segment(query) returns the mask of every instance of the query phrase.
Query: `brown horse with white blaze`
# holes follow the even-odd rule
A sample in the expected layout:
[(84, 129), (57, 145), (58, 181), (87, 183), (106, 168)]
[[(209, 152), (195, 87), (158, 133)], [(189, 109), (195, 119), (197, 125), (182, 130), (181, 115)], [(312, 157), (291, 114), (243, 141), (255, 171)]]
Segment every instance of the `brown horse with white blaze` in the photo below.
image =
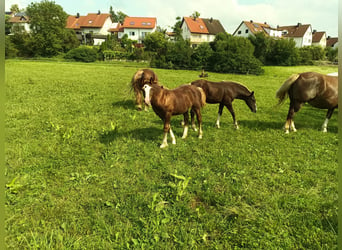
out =
[(164, 135), (162, 143), (160, 147), (161, 148), (168, 146), (167, 139), (167, 135), (169, 131), (172, 140), (172, 144), (176, 144), (176, 140), (171, 128), (170, 123), (172, 115), (178, 115), (183, 114), (184, 118), (184, 129), (182, 138), (185, 139), (187, 136), (188, 130), (189, 116), (188, 112), (191, 108), (191, 116), (193, 117), (195, 112), (197, 118), (199, 129), (198, 136), (201, 140), (203, 134), (202, 129), (202, 122), (201, 109), (205, 104), (205, 95), (204, 91), (200, 88), (190, 85), (183, 85), (175, 89), (171, 90), (166, 89), (161, 86), (157, 85), (144, 85), (145, 97), (145, 105), (151, 105), (155, 113), (163, 120), (164, 124), (164, 130), (163, 128)]
[(220, 126), (220, 118), (222, 114), (225, 105), (232, 115), (234, 126), (237, 130), (239, 128), (235, 117), (235, 113), (233, 108), (232, 103), (234, 99), (239, 99), (244, 100), (247, 105), (251, 111), (255, 113), (257, 109), (255, 96), (254, 95), (254, 91), (249, 91), (248, 88), (241, 84), (236, 82), (228, 81), (214, 82), (203, 79), (198, 80), (194, 81), (190, 84), (199, 87), (201, 87), (204, 91), (206, 95), (206, 102), (212, 104), (219, 103), (219, 108), (218, 115), (216, 123), (216, 127), (219, 128)]
[[(158, 78), (154, 71), (150, 69), (139, 69), (133, 76), (131, 82), (131, 87), (134, 91), (135, 97), (135, 102), (137, 110), (141, 111), (142, 109), (143, 100), (142, 96), (143, 92), (143, 86), (146, 84), (154, 85), (152, 84), (158, 84)], [(145, 105), (145, 110), (146, 112), (147, 108)]]
[(335, 108), (338, 108), (338, 77), (326, 75), (314, 72), (304, 72), (306, 73), (295, 74), (289, 77), (281, 86), (276, 93), (276, 97), (279, 98), (279, 104), (283, 103), (288, 96), (290, 100), (290, 105), (284, 129), (287, 134), (291, 130), (296, 131), (293, 119), (295, 113), (299, 111), (303, 104), (307, 102), (314, 107), (322, 109), (328, 109), (325, 120), (322, 126), (322, 131), (327, 133), (327, 126)]

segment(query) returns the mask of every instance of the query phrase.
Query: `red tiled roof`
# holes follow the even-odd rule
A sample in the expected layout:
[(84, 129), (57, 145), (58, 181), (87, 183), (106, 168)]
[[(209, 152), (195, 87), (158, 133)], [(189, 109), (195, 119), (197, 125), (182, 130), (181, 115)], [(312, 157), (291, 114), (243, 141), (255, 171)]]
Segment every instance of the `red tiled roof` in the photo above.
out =
[(72, 16), (68, 16), (67, 23), (66, 27), (72, 29), (80, 29), (81, 27), (94, 28), (99, 28), (103, 27), (104, 24), (108, 17), (110, 17), (110, 14), (93, 14), (91, 13), (86, 16), (78, 16), (80, 17)]
[(29, 21), (29, 17), (27, 16), (13, 16), (15, 17), (11, 17), (8, 22), (13, 23), (28, 23)]
[(122, 28), (131, 28), (148, 29), (152, 29), (156, 27), (157, 18), (147, 17), (126, 17), (122, 26)]
[(283, 36), (286, 37), (303, 37), (305, 33), (308, 29), (310, 26), (310, 24), (296, 24), (298, 25), (290, 26), (282, 26), (276, 29), (282, 31), (287, 30), (288, 33)]
[(110, 32), (123, 32), (123, 28), (121, 24), (122, 23), (118, 23), (116, 27), (115, 28), (111, 28), (107, 31)]
[(325, 33), (326, 32), (314, 32), (313, 34), (312, 41), (313, 43), (317, 43), (320, 42), (323, 37)]
[(197, 18), (195, 19), (191, 17), (184, 17), (183, 19), (187, 25), (191, 33), (208, 34), (209, 34), (209, 32), (205, 24), (201, 18)]
[(326, 45), (327, 47), (331, 47), (337, 43), (338, 41), (338, 37), (328, 37), (327, 40)]
[(252, 21), (243, 21), (250, 31), (254, 34), (261, 32), (262, 32), (266, 33), (265, 28), (266, 28), (270, 29), (271, 27), (266, 23), (260, 23)]

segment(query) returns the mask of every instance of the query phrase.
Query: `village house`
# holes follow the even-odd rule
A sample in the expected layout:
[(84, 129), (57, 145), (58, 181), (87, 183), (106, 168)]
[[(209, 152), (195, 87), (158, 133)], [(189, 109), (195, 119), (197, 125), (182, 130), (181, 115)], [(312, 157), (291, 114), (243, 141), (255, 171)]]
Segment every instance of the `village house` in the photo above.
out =
[[(265, 22), (263, 23), (255, 22), (253, 20), (249, 21), (242, 21), (238, 27), (232, 35), (237, 36), (247, 37), (251, 35), (254, 36), (258, 33), (261, 32), (270, 37), (279, 38), (293, 39), (296, 43), (296, 47), (301, 47), (308, 46), (312, 45), (313, 39), (313, 35), (312, 28), (310, 24), (304, 24), (298, 23), (297, 25), (287, 26), (277, 26), (275, 29)], [(318, 33), (316, 38), (320, 40), (316, 42), (323, 45), (324, 41), (324, 35), (320, 33)], [(320, 35), (323, 35), (321, 38)]]
[(12, 34), (16, 32), (28, 32), (29, 34), (30, 30), (29, 17), (25, 14), (27, 13), (16, 13), (13, 15), (12, 13), (11, 17), (8, 22), (12, 24), (11, 31), (10, 33)]
[(338, 37), (332, 37), (328, 36), (327, 39), (326, 47), (328, 47), (337, 48), (338, 46)]
[(249, 35), (256, 36), (254, 35), (261, 32), (268, 36), (273, 37), (280, 37), (282, 36), (282, 32), (276, 29), (271, 27), (270, 25), (265, 22), (263, 23), (255, 22), (252, 20), (248, 21), (242, 21), (238, 27), (233, 33), (233, 36), (239, 36), (247, 38)]
[(300, 48), (305, 46), (309, 46), (312, 45), (312, 28), (310, 24), (305, 24), (297, 23), (297, 25), (287, 26), (278, 26), (277, 29), (278, 30), (282, 32), (282, 37), (289, 39), (293, 39), (296, 43), (296, 47)]
[(95, 45), (99, 45), (106, 40), (106, 36), (110, 34), (109, 30), (112, 26), (112, 23), (110, 14), (103, 14), (99, 12), (97, 13), (91, 13), (86, 16), (81, 16), (78, 14), (75, 16), (68, 16), (66, 27), (67, 28), (75, 30), (77, 36), (81, 43), (85, 43), (90, 42)]
[(188, 17), (183, 17), (181, 25), (182, 33), (182, 37), (185, 39), (189, 39), (191, 46), (194, 48), (200, 44), (201, 43), (206, 42), (210, 42), (214, 41), (216, 35), (221, 32), (225, 32), (225, 30), (219, 20), (218, 20), (211, 18), (209, 19), (196, 17), (198, 18)]
[(325, 48), (326, 46), (327, 41), (326, 32), (318, 32), (315, 30), (314, 29), (312, 36), (312, 45), (317, 46), (322, 46), (320, 47)]
[(117, 33), (118, 34), (118, 38), (121, 39), (125, 34), (127, 35), (129, 39), (137, 41), (138, 44), (142, 44), (147, 34), (151, 33), (155, 31), (157, 27), (157, 19), (154, 17), (125, 17), (123, 24), (119, 23), (117, 24), (115, 28), (112, 28), (108, 31), (113, 34)]

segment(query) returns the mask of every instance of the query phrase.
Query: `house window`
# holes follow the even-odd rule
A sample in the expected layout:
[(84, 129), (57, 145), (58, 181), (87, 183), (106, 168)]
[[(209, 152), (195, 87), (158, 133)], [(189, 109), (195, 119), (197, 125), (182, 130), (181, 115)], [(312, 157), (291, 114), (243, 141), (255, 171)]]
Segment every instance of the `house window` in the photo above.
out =
[(249, 31), (247, 28), (245, 31), (246, 35)]
[(242, 33), (240, 29), (238, 32), (238, 34), (241, 34)]
[(130, 31), (129, 34), (131, 36), (135, 36), (135, 32), (134, 31)]

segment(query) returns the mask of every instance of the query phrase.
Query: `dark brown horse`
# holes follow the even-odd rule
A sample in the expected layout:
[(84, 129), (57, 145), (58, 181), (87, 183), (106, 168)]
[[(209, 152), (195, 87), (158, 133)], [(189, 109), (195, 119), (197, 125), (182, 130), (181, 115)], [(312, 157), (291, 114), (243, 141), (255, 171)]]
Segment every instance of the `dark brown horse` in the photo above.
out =
[(202, 88), (206, 95), (206, 102), (212, 104), (219, 103), (219, 107), (218, 116), (216, 123), (217, 128), (221, 127), (220, 126), (220, 118), (222, 114), (225, 105), (232, 115), (234, 125), (238, 130), (238, 124), (235, 118), (235, 113), (233, 108), (232, 103), (234, 99), (239, 99), (244, 100), (252, 112), (256, 112), (257, 109), (256, 104), (256, 100), (254, 95), (254, 91), (250, 92), (246, 87), (238, 83), (230, 81), (215, 82), (209, 81), (202, 79), (191, 82), (191, 84)]
[(202, 136), (202, 122), (201, 109), (205, 104), (205, 95), (204, 91), (200, 88), (190, 85), (184, 85), (172, 90), (165, 89), (161, 86), (157, 85), (144, 85), (145, 97), (145, 105), (151, 105), (155, 113), (163, 120), (164, 124), (164, 130), (163, 128), (164, 135), (162, 143), (160, 147), (163, 148), (168, 146), (167, 141), (167, 135), (169, 131), (172, 139), (172, 144), (176, 144), (176, 141), (170, 125), (171, 116), (183, 114), (185, 124), (182, 138), (185, 139), (187, 136), (188, 130), (189, 116), (188, 112), (191, 108), (191, 113), (192, 119), (195, 112), (197, 118), (199, 129), (198, 135), (201, 140)]
[[(131, 82), (131, 87), (134, 91), (136, 101), (135, 102), (137, 110), (141, 111), (142, 109), (143, 99), (142, 97), (143, 89), (142, 89), (145, 84), (158, 84), (158, 78), (154, 71), (153, 71), (149, 69), (141, 69), (136, 72), (133, 76)], [(147, 109), (146, 105), (145, 107), (145, 111)]]
[(287, 134), (291, 130), (296, 131), (293, 119), (295, 113), (299, 111), (302, 105), (307, 102), (314, 107), (322, 109), (328, 109), (325, 120), (322, 126), (322, 131), (327, 133), (327, 125), (333, 113), (334, 109), (338, 107), (338, 77), (325, 75), (313, 72), (304, 72), (306, 73), (295, 74), (288, 78), (276, 92), (276, 97), (279, 98), (279, 104), (283, 103), (285, 99), (289, 96), (290, 100), (290, 105), (286, 122), (284, 127)]

